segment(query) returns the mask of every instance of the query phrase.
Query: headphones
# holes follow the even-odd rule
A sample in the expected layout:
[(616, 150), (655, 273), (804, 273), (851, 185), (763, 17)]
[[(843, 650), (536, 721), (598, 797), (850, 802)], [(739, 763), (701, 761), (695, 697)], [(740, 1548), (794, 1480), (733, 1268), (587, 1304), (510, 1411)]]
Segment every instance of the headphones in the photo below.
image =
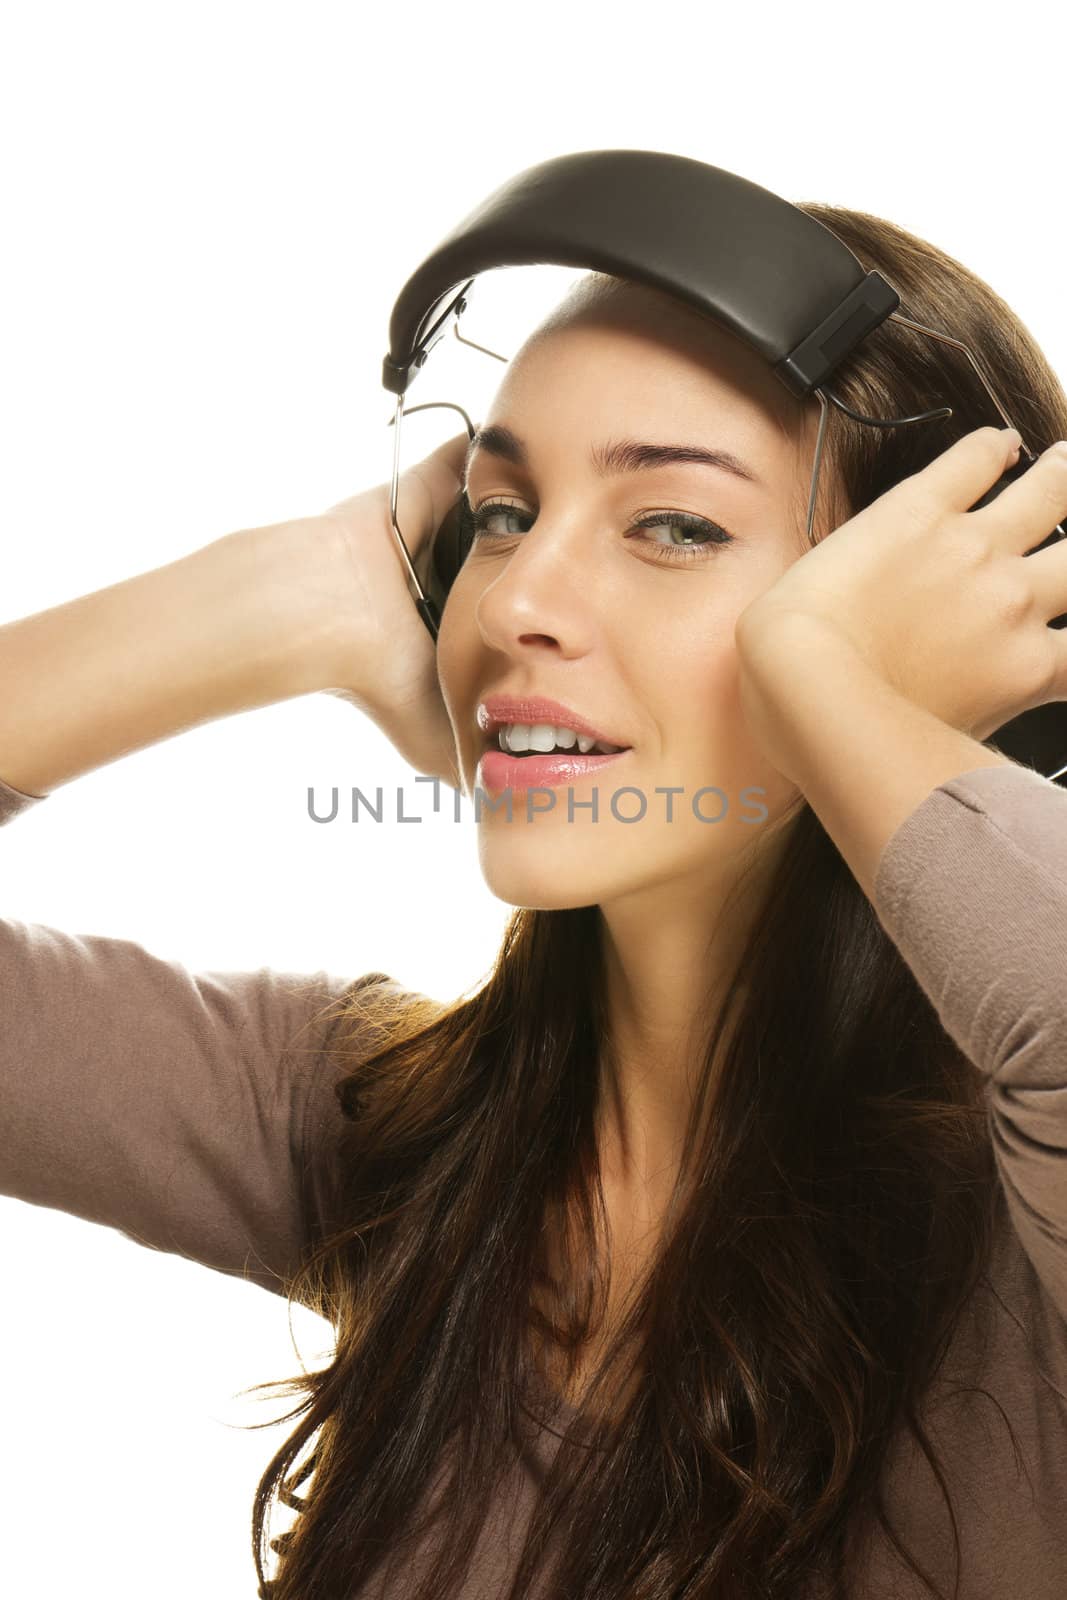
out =
[[(856, 420), (878, 427), (894, 427), (953, 415), (949, 406), (901, 418), (875, 419), (853, 412), (826, 385), (832, 373), (878, 325), (891, 318), (956, 348), (967, 357), (1007, 427), (1011, 420), (970, 350), (958, 340), (899, 314), (900, 295), (878, 271), (866, 271), (848, 247), (824, 225), (768, 189), (718, 167), (672, 153), (625, 149), (575, 152), (529, 167), (496, 189), (455, 227), (410, 276), (392, 307), (382, 386), (396, 397), (391, 518), (416, 608), (435, 642), (445, 598), (471, 546), (471, 531), (460, 500), (436, 531), (419, 578), (396, 521), (400, 428), (406, 390), (450, 324), (455, 328), (477, 274), (496, 267), (541, 264), (582, 267), (653, 286), (724, 326), (762, 356), (791, 394), (801, 399), (814, 393), (822, 406), (807, 515), (811, 534), (829, 402)], [(1003, 753), (1067, 787), (1067, 701), (1031, 708), (998, 729), (991, 742)], [(1020, 457), (971, 509), (984, 507), (1034, 463), (1024, 440)], [(1060, 524), (1029, 555), (1067, 535)], [(1067, 627), (1067, 612), (1049, 625)]]

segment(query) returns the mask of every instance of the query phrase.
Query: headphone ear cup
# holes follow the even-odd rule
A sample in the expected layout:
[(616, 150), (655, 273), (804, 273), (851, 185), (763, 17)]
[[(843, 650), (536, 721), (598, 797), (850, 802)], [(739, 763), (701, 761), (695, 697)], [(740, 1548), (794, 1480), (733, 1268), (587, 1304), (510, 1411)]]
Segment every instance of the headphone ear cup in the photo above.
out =
[(428, 581), (425, 585), (428, 595), (436, 603), (439, 615), (452, 585), (469, 552), (473, 533), (468, 502), (465, 494), (461, 494), (440, 525), (433, 537), (428, 570)]

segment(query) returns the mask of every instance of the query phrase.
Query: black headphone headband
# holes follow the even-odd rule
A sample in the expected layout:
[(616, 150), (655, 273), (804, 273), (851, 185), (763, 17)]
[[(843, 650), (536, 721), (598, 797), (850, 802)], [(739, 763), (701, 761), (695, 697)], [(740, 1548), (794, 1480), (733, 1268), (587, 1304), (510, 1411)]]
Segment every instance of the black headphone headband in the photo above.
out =
[(749, 180), (691, 158), (648, 150), (601, 150), (568, 154), (536, 165), (503, 184), (455, 227), (409, 278), (397, 298), (390, 320), (390, 349), (383, 363), (382, 385), (392, 393), (404, 394), (452, 310), (447, 295), (490, 267), (542, 264), (583, 267), (655, 286), (726, 326), (764, 356), (785, 385), (798, 397), (812, 392), (899, 303), (899, 295), (877, 271), (867, 273), (838, 236), (791, 203)]

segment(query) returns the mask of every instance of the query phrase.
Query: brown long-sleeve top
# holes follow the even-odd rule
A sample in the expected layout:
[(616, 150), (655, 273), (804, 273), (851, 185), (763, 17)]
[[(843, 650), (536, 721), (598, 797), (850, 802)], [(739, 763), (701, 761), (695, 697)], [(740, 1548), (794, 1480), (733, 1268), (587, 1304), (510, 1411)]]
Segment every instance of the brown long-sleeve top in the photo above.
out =
[[(953, 1038), (991, 1085), (988, 1103), (999, 1180), (998, 1223), (990, 1269), (959, 1320), (948, 1357), (921, 1418), (946, 1468), (960, 1528), (962, 1563), (959, 1600), (1067, 1600), (1067, 791), (1025, 767), (975, 768), (935, 788), (898, 828), (883, 851), (875, 883), (874, 908)], [(317, 1184), (339, 1107), (332, 1094), (335, 1069), (326, 1053), (329, 1005), (348, 989), (396, 982), (380, 971), (354, 979), (317, 973), (190, 971), (129, 941), (0, 919), (0, 1194), (114, 1227), (141, 1245), (173, 1252), (281, 1293), (314, 1219)], [(955, 1572), (949, 1512), (929, 1466), (911, 1435), (903, 1431), (887, 1463), (884, 1491), (891, 1521), (914, 1556), (949, 1593)], [(463, 1593), (473, 1599), (500, 1593), (534, 1499), (537, 1462), (547, 1460), (556, 1436), (547, 1429), (499, 1493)], [(849, 1592), (858, 1600), (916, 1600), (926, 1593), (881, 1534), (858, 1558)], [(411, 1562), (366, 1589), (365, 1600), (400, 1600), (411, 1591)], [(0, 781), (0, 826), (39, 800)], [(998, 1408), (1011, 1420), (1019, 1458)]]

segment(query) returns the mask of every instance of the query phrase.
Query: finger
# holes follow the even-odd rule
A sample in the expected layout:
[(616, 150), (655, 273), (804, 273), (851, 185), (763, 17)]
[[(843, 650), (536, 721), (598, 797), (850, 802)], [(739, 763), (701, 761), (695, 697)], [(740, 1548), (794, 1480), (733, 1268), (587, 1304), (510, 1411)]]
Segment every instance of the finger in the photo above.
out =
[[(1067, 442), (1057, 442), (1044, 452), (977, 514), (982, 516), (996, 535), (998, 544), (1006, 550), (1025, 554), (1036, 549), (1067, 516)], [(1056, 540), (1062, 548), (1067, 542)]]
[(469, 441), (465, 431), (429, 453), (411, 468), (428, 487), (432, 496), (434, 517), (438, 523), (459, 498), (463, 487), (463, 475)]
[(965, 512), (991, 487), (1015, 458), (1015, 444), (1004, 431), (989, 425), (964, 435), (925, 467), (899, 484), (902, 499), (911, 510), (928, 519), (932, 519), (948, 511)]
[(464, 429), (460, 434), (454, 436), (430, 453), (431, 458), (436, 457), (443, 461), (458, 477), (462, 476), (470, 449), (470, 438)]

